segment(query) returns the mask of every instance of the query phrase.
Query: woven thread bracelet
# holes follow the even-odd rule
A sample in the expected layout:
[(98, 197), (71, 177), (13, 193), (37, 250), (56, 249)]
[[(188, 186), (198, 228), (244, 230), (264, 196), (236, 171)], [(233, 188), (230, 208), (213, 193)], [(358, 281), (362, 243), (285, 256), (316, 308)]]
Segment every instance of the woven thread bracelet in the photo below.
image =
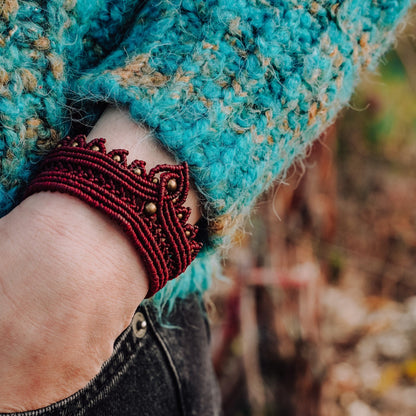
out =
[(146, 297), (150, 297), (166, 285), (167, 281), (172, 279), (183, 273), (202, 247), (195, 239), (198, 228), (187, 223), (191, 210), (183, 206), (189, 190), (189, 173), (187, 164), (175, 165), (158, 165), (146, 173), (144, 161), (134, 160), (128, 167), (126, 158), (129, 151), (122, 149), (115, 149), (107, 153), (104, 138), (95, 139), (87, 143), (84, 134), (73, 138), (66, 137), (41, 163), (39, 171), (29, 184), (25, 197), (38, 192), (51, 191), (66, 193), (79, 198), (91, 206), (100, 210), (121, 226), (133, 243), (145, 266), (149, 279), (149, 290)]

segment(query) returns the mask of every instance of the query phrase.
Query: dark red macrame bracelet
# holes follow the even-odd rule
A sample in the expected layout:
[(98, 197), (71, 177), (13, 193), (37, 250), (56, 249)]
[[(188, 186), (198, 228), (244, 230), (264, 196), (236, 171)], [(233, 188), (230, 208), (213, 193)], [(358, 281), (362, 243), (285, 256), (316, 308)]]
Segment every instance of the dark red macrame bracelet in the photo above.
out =
[(148, 298), (164, 287), (168, 280), (172, 279), (182, 274), (203, 246), (194, 239), (198, 228), (187, 223), (191, 210), (183, 206), (189, 190), (189, 174), (187, 164), (175, 165), (158, 165), (146, 173), (144, 161), (135, 160), (128, 167), (126, 158), (129, 151), (122, 149), (116, 149), (107, 153), (104, 138), (95, 139), (87, 144), (85, 136), (81, 135), (74, 138), (65, 138), (41, 163), (39, 172), (30, 183), (25, 196), (44, 191), (57, 191), (75, 196), (105, 213), (120, 225), (133, 242), (146, 268), (150, 281)]

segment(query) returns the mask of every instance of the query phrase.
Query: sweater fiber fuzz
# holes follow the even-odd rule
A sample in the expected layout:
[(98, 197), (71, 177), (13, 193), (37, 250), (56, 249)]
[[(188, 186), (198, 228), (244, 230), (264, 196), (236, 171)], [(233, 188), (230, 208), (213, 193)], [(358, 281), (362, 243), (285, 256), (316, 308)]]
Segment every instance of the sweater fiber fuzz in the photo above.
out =
[(218, 225), (234, 224), (237, 219), (249, 212), (257, 195), (270, 185), (272, 180), (280, 176), (333, 119), (343, 105), (348, 102), (361, 69), (373, 67), (392, 40), (392, 32), (409, 2), (405, 1), (288, 1), (226, 0), (190, 1), (174, 0), (148, 3), (141, 16), (119, 48), (79, 81), (80, 93), (94, 101), (98, 99), (128, 105), (134, 119), (153, 128), (158, 139), (181, 160), (187, 160), (199, 190), (206, 198), (208, 218), (216, 220)]
[[(205, 213), (210, 222), (213, 243), (223, 242), (253, 207), (256, 197), (277, 178), (283, 178), (287, 169), (334, 119), (339, 110), (348, 102), (362, 70), (374, 69), (380, 57), (392, 42), (395, 29), (410, 5), (411, 0), (234, 0), (148, 0), (145, 4), (139, 0), (71, 0), (33, 1), (4, 0), (0, 16), (0, 147), (2, 166), (0, 189), (0, 209), (3, 214), (14, 206), (36, 163), (70, 128), (71, 113), (68, 103), (86, 116), (85, 120), (93, 123), (104, 103), (127, 107), (133, 119), (150, 127), (158, 140), (181, 161), (187, 161), (195, 184), (205, 201)], [(195, 271), (208, 266), (201, 260), (190, 269), (187, 278), (171, 283), (166, 292), (175, 291), (176, 295), (206, 288), (208, 283)]]

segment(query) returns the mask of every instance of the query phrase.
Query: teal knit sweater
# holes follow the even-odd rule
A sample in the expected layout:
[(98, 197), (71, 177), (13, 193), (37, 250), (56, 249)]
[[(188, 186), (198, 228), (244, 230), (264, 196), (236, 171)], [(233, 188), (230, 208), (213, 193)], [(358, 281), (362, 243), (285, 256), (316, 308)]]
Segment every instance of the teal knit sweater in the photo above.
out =
[[(90, 125), (98, 117), (104, 102), (126, 107), (134, 120), (151, 128), (155, 136), (178, 160), (188, 162), (194, 182), (202, 197), (214, 245), (225, 241), (251, 210), (257, 196), (271, 185), (274, 180), (283, 178), (288, 168), (333, 120), (341, 108), (347, 104), (363, 69), (374, 69), (379, 59), (392, 42), (395, 31), (413, 0), (64, 0), (2, 0), (0, 14), (0, 213), (5, 214), (16, 205), (37, 163), (70, 129), (72, 120), (77, 116)], [(207, 253), (203, 253), (182, 279), (172, 283), (157, 296), (159, 301), (171, 300), (195, 290), (202, 291), (208, 286)]]

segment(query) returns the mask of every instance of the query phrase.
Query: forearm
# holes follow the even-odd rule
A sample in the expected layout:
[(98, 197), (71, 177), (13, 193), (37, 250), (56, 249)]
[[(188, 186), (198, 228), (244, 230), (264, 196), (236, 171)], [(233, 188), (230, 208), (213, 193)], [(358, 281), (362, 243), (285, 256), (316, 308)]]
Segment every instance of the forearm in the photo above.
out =
[[(66, 397), (83, 387), (98, 371), (103, 362), (110, 356), (114, 340), (129, 323), (137, 306), (146, 295), (148, 288), (146, 271), (134, 247), (119, 227), (103, 214), (74, 197), (59, 193), (43, 192), (29, 197), (0, 221), (2, 262), (0, 279), (0, 410), (16, 409), (22, 406), (27, 409), (40, 407)], [(103, 137), (107, 138), (107, 149), (124, 148), (130, 151), (129, 159), (145, 159), (149, 168), (160, 163), (175, 164), (168, 153), (154, 144), (148, 132), (131, 121), (125, 113), (108, 109), (88, 138)], [(191, 191), (188, 201), (194, 212), (191, 221), (198, 219), (198, 205), (196, 193)], [(63, 385), (59, 380), (67, 373), (72, 374)]]

